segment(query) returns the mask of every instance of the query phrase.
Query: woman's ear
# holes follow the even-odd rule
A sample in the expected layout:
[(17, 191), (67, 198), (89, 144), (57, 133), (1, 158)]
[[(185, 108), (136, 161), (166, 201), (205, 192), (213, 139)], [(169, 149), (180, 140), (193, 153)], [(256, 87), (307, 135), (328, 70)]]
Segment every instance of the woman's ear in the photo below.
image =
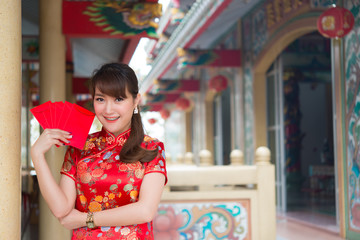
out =
[(135, 105), (138, 106), (140, 102), (141, 98), (141, 94), (139, 93), (138, 93), (134, 101)]

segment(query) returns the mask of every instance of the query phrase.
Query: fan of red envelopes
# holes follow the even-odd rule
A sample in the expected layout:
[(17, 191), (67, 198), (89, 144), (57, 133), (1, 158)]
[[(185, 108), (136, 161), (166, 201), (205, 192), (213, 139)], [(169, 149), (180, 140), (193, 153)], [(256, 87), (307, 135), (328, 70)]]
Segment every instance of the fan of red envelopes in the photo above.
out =
[(33, 108), (30, 110), (39, 123), (44, 129), (48, 128), (55, 129), (59, 129), (70, 132), (72, 135), (69, 145), (73, 146), (80, 149), (83, 149), (94, 118), (95, 114), (82, 107), (78, 105), (67, 102), (53, 102), (49, 101), (45, 103)]

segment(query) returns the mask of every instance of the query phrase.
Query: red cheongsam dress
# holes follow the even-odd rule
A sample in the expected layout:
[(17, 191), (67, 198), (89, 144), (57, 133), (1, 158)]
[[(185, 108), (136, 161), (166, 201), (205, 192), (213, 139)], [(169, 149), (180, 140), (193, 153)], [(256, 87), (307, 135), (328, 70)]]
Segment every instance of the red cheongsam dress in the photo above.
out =
[[(142, 181), (144, 176), (149, 173), (156, 172), (162, 173), (166, 177), (165, 154), (163, 143), (146, 135), (141, 146), (147, 149), (158, 149), (157, 157), (151, 161), (146, 163), (137, 162), (133, 163), (124, 163), (119, 158), (119, 154), (122, 147), (130, 134), (130, 129), (116, 137), (104, 128), (99, 132), (89, 135), (83, 150), (70, 147), (67, 150), (61, 172), (71, 178), (75, 181), (77, 195), (75, 208), (82, 212), (93, 212), (120, 207), (138, 201), (138, 197)], [(153, 231), (152, 222), (147, 223), (127, 226), (120, 226), (98, 227), (91, 229), (84, 227), (73, 230), (72, 239), (99, 239), (103, 240), (108, 239), (114, 240), (123, 239), (132, 240), (136, 239), (153, 240)]]

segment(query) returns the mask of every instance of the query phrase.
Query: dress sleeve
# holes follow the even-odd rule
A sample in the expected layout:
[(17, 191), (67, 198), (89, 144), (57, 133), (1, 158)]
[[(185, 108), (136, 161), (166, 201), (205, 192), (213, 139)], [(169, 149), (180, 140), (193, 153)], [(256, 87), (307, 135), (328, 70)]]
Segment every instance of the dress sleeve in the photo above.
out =
[(76, 169), (76, 150), (72, 147), (68, 147), (66, 152), (65, 155), (64, 160), (60, 173), (66, 175), (71, 178), (75, 181)]
[(156, 157), (152, 161), (148, 162), (145, 168), (145, 173), (143, 174), (146, 174), (154, 172), (158, 172), (164, 174), (165, 178), (165, 185), (166, 185), (168, 178), (167, 180), (166, 162), (165, 157), (165, 153), (164, 146), (162, 142), (158, 142), (157, 141), (156, 146), (158, 149), (158, 153)]

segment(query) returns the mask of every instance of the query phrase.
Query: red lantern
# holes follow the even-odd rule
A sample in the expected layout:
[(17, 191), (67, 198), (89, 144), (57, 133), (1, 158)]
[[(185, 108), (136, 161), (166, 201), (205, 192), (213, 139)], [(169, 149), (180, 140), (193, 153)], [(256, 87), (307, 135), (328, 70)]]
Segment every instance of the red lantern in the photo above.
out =
[(220, 92), (226, 89), (227, 87), (227, 78), (225, 76), (221, 75), (218, 75), (210, 79), (209, 84), (209, 88), (214, 91), (216, 92)]
[(168, 117), (169, 119), (170, 114), (169, 110), (165, 109), (161, 109), (163, 110), (160, 110), (160, 114), (161, 116), (165, 121)]
[(179, 8), (180, 6), (180, 0), (172, 0), (172, 2), (175, 8)]
[(149, 118), (151, 119), (148, 119), (148, 122), (152, 125), (156, 123), (157, 121), (157, 120), (153, 118)]
[(177, 99), (175, 103), (177, 109), (185, 111), (186, 110), (190, 107), (190, 100), (189, 100), (186, 98), (181, 97)]
[(317, 22), (317, 26), (319, 31), (324, 37), (331, 38), (342, 38), (351, 31), (354, 25), (354, 17), (352, 13), (348, 10), (344, 8), (337, 7), (330, 8), (320, 15)]

